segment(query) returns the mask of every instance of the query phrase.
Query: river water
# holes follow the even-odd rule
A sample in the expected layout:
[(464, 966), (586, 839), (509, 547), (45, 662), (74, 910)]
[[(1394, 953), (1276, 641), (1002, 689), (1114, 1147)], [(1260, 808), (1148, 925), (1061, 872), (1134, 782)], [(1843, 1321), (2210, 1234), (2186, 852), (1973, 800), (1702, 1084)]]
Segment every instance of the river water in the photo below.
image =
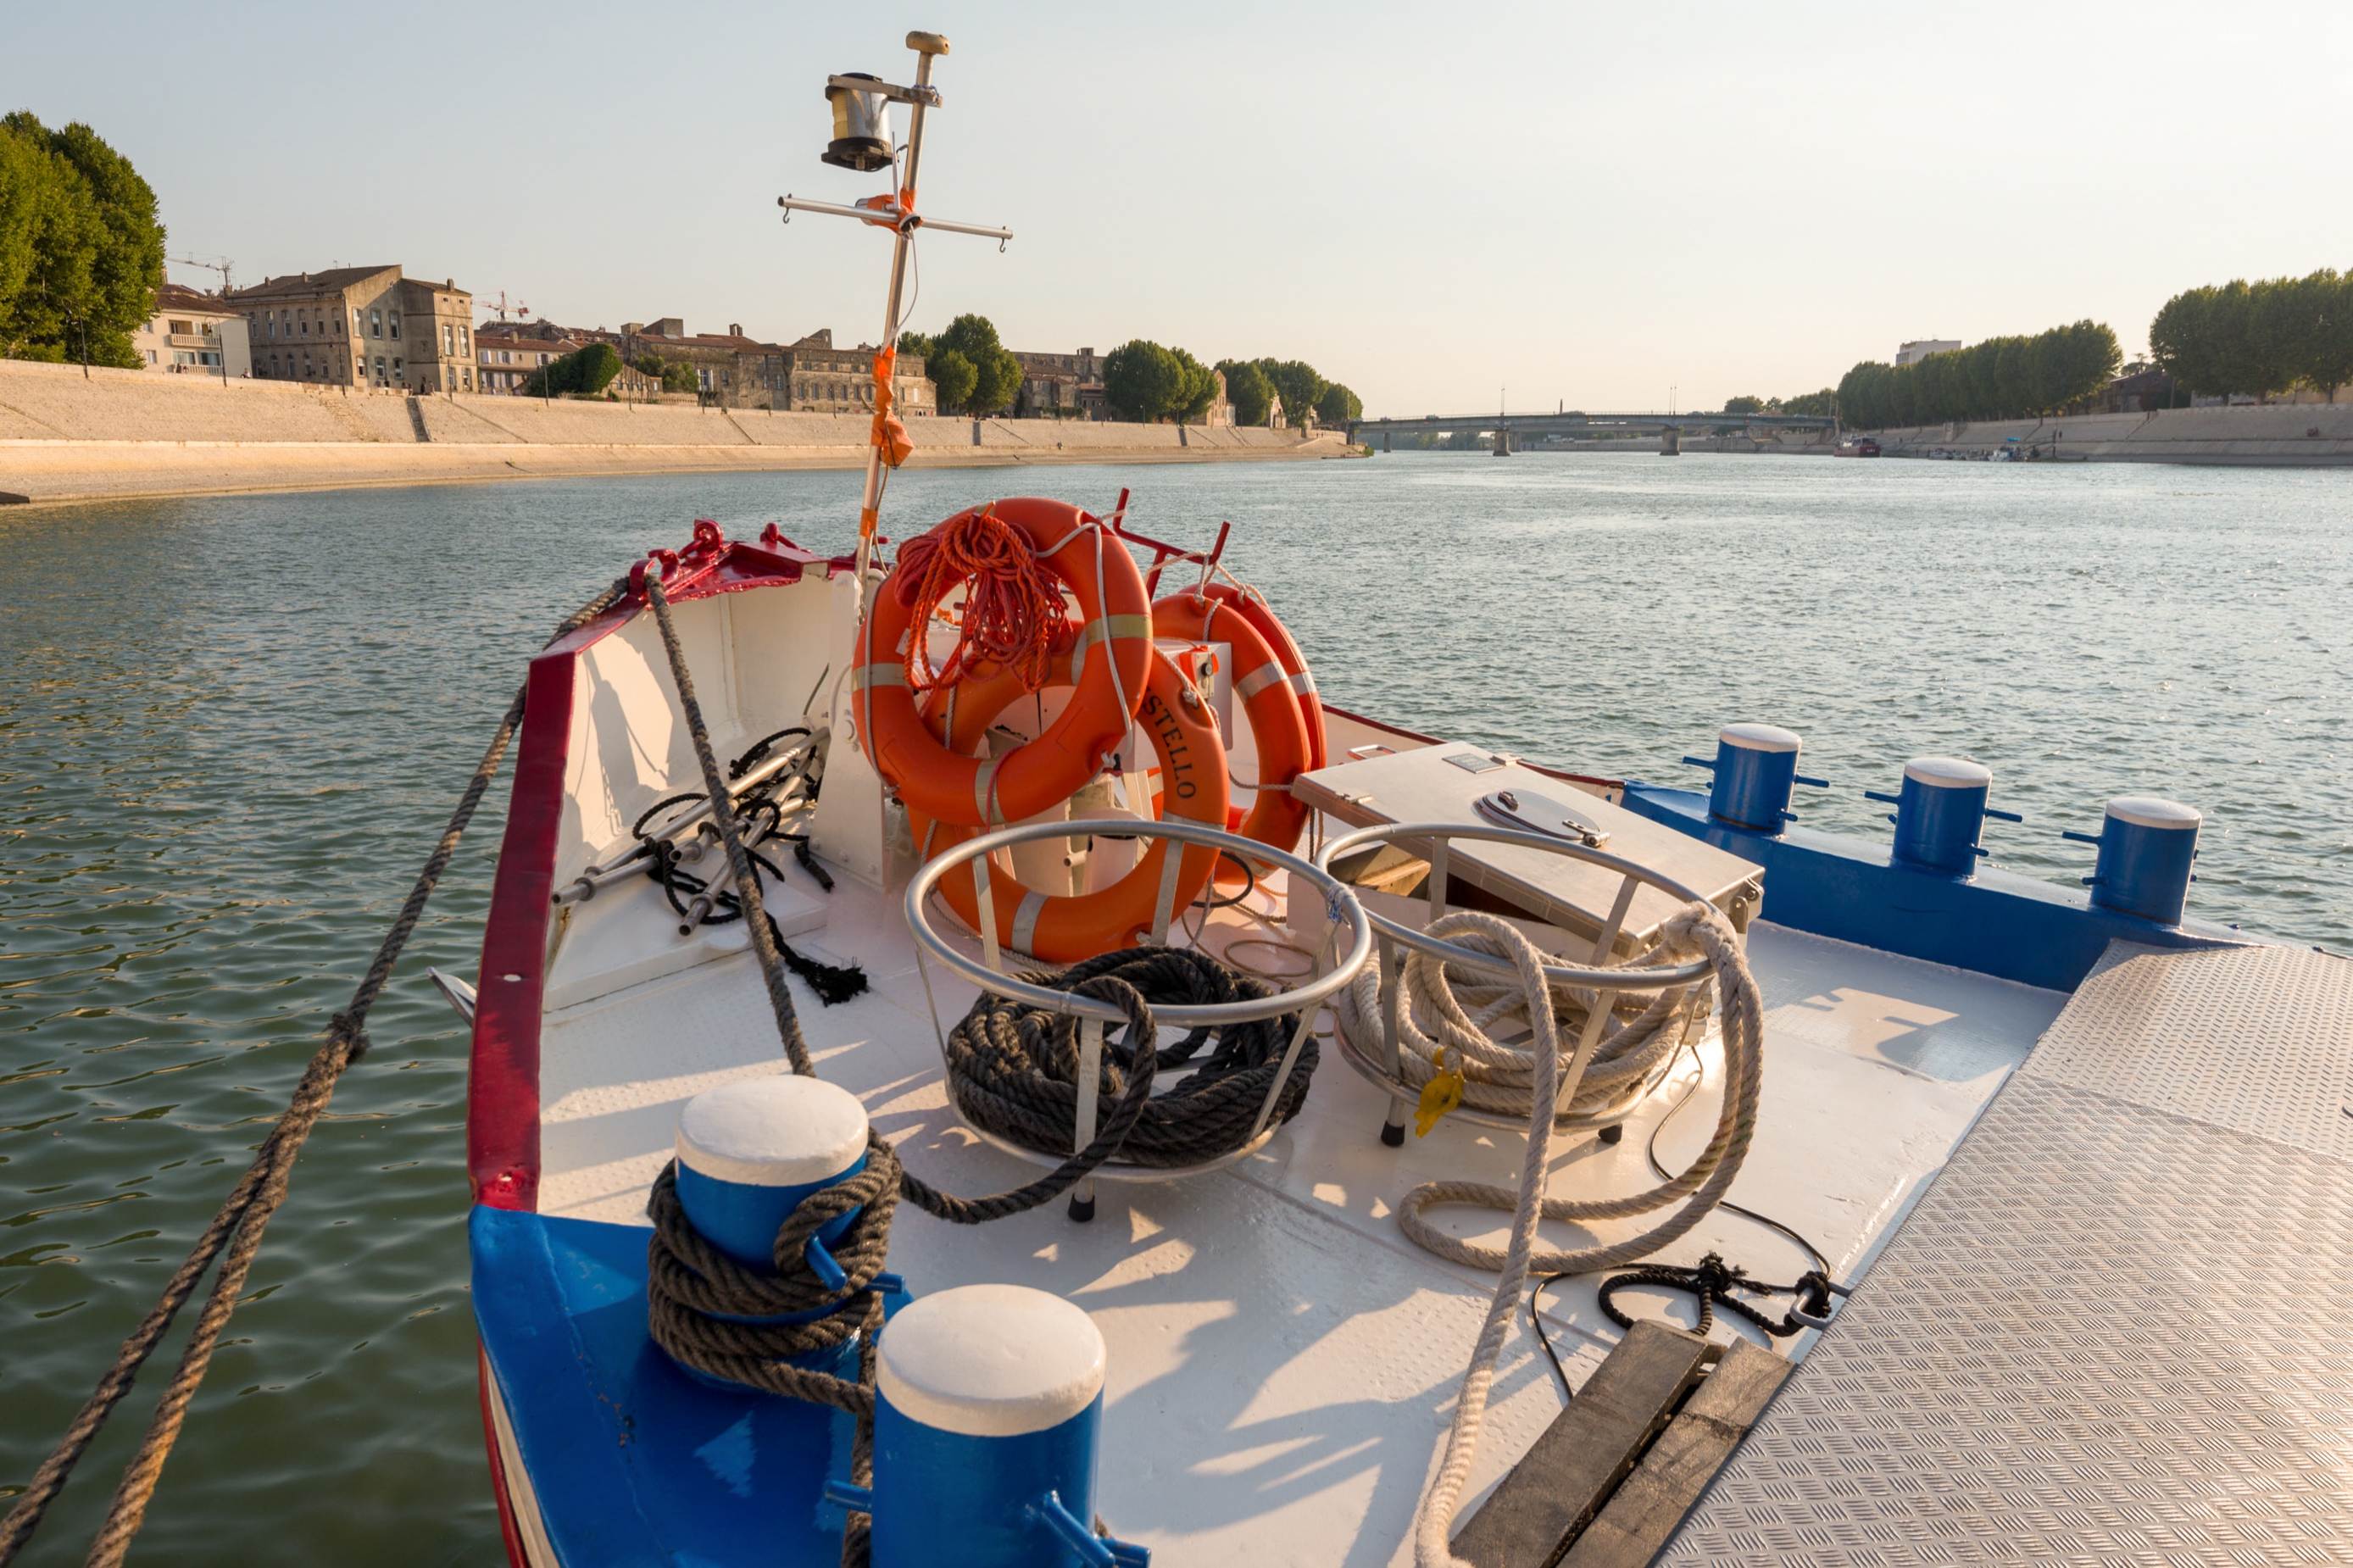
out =
[[(2353, 948), (2352, 479), (2339, 472), (1864, 462), (1710, 457), (1402, 454), (1348, 463), (909, 472), (894, 481), (887, 510), (903, 532), (1007, 489), (1040, 489), (1103, 510), (1131, 484), (1136, 529), (1190, 542), (1233, 521), (1232, 565), (1271, 595), (1341, 707), (1587, 772), (1704, 784), (1678, 757), (1709, 752), (1719, 722), (1757, 718), (1798, 729), (1831, 792), (1799, 792), (1809, 824), (1878, 836), (1905, 757), (1936, 752), (1980, 759), (2026, 826), (1988, 825), (1997, 864), (2061, 881), (2088, 873), (2091, 853), (2056, 832), (2095, 828), (2105, 796), (2163, 793), (2210, 813), (2192, 911), (2305, 942)], [(129, 503), (0, 516), (11, 585), (0, 601), (0, 1482), (14, 1495), (217, 1204), (352, 987), (545, 630), (649, 544), (681, 544), (697, 515), (746, 536), (772, 520), (804, 545), (848, 545), (858, 476), (805, 473), (398, 489)], [(427, 963), (472, 974), (504, 780), (372, 1020), (375, 1052), (350, 1075), (311, 1144), (155, 1500), (140, 1555), (179, 1563), (493, 1564), (501, 1559), (480, 1438), (463, 1226), (464, 1038), (423, 975)], [(29, 1563), (76, 1563), (163, 1375), (159, 1361), (50, 1518)]]

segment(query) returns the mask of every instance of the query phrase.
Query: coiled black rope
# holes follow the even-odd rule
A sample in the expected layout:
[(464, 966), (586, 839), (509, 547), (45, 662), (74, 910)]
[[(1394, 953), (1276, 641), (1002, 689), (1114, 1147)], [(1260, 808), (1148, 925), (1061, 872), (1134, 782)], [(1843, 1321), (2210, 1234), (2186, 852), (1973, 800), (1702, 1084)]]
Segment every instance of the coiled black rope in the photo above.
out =
[[(1156, 1047), (1156, 1031), (1130, 1025), (1115, 1037), (1105, 1037), (1097, 1123), (1104, 1126), (1138, 1081), (1186, 1066), (1214, 1040), (1196, 1071), (1144, 1103), (1115, 1151), (1126, 1163), (1158, 1167), (1193, 1165), (1233, 1152), (1249, 1138), (1299, 1021), (1296, 1013), (1211, 1029), (1199, 1027), (1166, 1048)], [(951, 1099), (965, 1121), (1026, 1148), (1052, 1154), (1070, 1148), (1076, 1121), (1079, 1019), (984, 994), (946, 1038), (947, 1080)], [(1028, 973), (1020, 978), (1049, 988), (1086, 992), (1092, 983), (1115, 979), (1155, 1005), (1207, 1005), (1262, 999), (1278, 994), (1274, 985), (1243, 975), (1198, 951), (1143, 946), (1103, 955), (1055, 974)], [(1288, 1121), (1303, 1104), (1317, 1059), (1317, 1046), (1310, 1037), (1284, 1086), (1270, 1122)]]
[[(1728, 1264), (1718, 1253), (1709, 1252), (1696, 1267), (1648, 1265), (1612, 1275), (1600, 1283), (1598, 1294), (1602, 1310), (1620, 1329), (1631, 1329), (1634, 1320), (1615, 1305), (1614, 1296), (1624, 1289), (1642, 1287), (1672, 1289), (1692, 1294), (1698, 1302), (1698, 1320), (1693, 1331), (1704, 1337), (1714, 1325), (1714, 1310), (1717, 1305), (1774, 1337), (1791, 1337), (1819, 1324), (1832, 1310), (1831, 1280), (1820, 1270), (1810, 1271), (1791, 1285), (1773, 1285), (1749, 1279), (1743, 1268)], [(1789, 1295), (1797, 1298), (1792, 1311), (1775, 1321), (1736, 1294), (1736, 1290), (1757, 1297)], [(1801, 1322), (1794, 1313), (1802, 1308), (1817, 1323)]]

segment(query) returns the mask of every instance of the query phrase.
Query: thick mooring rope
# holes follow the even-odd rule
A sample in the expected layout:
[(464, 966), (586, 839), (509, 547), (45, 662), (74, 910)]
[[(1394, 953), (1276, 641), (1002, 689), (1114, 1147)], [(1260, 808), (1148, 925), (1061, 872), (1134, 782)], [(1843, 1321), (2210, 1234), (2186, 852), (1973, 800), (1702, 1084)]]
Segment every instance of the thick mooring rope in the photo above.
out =
[[(1461, 1387), (1438, 1476), (1424, 1499), (1414, 1535), (1417, 1568), (1469, 1568), (1451, 1549), (1451, 1524), (1476, 1452), (1497, 1358), (1532, 1267), (1548, 1273), (1581, 1272), (1615, 1267), (1647, 1256), (1687, 1232), (1720, 1200), (1739, 1169), (1753, 1134), (1761, 1079), (1762, 1005), (1735, 931), (1713, 906), (1694, 902), (1665, 922), (1658, 943), (1637, 964), (1708, 958), (1722, 1004), (1727, 1079), (1719, 1125), (1706, 1150), (1684, 1174), (1648, 1193), (1623, 1199), (1573, 1202), (1545, 1197), (1561, 1059), (1557, 1027), (1541, 954), (1521, 931), (1498, 917), (1465, 910), (1431, 925), (1430, 933), (1453, 942), (1476, 933), (1513, 961), (1525, 995), (1535, 1036), (1526, 1154), (1518, 1193), (1482, 1184), (1440, 1182), (1416, 1188), (1400, 1205), (1400, 1224), (1419, 1245), (1451, 1260), (1499, 1270), (1501, 1276)], [(1567, 1253), (1536, 1251), (1538, 1219), (1585, 1220), (1631, 1216), (1663, 1207), (1682, 1197), (1690, 1200), (1667, 1222), (1635, 1238)], [(1503, 1251), (1465, 1243), (1434, 1229), (1422, 1211), (1439, 1204), (1465, 1204), (1504, 1209), (1514, 1215), (1509, 1244)], [(1683, 987), (1684, 1006), (1696, 987)]]
[[(123, 1561), (223, 1331), (238, 1300), (269, 1220), (285, 1198), (297, 1154), (326, 1109), (341, 1075), (370, 1047), (364, 1024), (422, 915), (496, 772), (523, 713), (524, 692), (518, 689), (434, 848), (346, 1008), (336, 1014), (283, 1111), (232, 1192), (4, 1520), (0, 1520), (0, 1568), (15, 1560), (38, 1527), (43, 1516), (216, 1258), (221, 1268), (140, 1447), (126, 1468), (88, 1557), (89, 1568), (111, 1568)], [(564, 621), (550, 638), (550, 644), (607, 612), (627, 589), (626, 580), (613, 584)]]
[[(1526, 1027), (1532, 998), (1523, 987), (1483, 970), (1471, 970), (1410, 949), (1399, 965), (1403, 993), (1398, 1003), (1399, 1077), (1417, 1090), (1450, 1068), (1463, 1074), (1462, 1105), (1489, 1113), (1525, 1116), (1529, 1113), (1535, 1063), (1533, 1046), (1525, 1040), (1501, 1044), (1492, 1037), (1515, 1023)], [(1606, 995), (1613, 1008), (1585, 1072), (1555, 1121), (1563, 1129), (1616, 1120), (1640, 1101), (1669, 1071), (1696, 1008), (1692, 998), (1678, 992), (1648, 998), (1554, 984), (1549, 991), (1556, 1031), (1570, 1039), (1579, 1037), (1594, 1006)], [(1385, 978), (1377, 956), (1336, 999), (1342, 1025), (1357, 1042), (1377, 1041), (1383, 1028), (1380, 991)], [(1508, 959), (1501, 944), (1476, 931), (1452, 939), (1457, 945)]]
[[(1121, 1040), (1105, 1039), (1097, 1123), (1103, 1125), (1140, 1071), (1145, 1079), (1187, 1066), (1214, 1037), (1214, 1047), (1193, 1073), (1148, 1100), (1115, 1151), (1127, 1163), (1161, 1168), (1197, 1164), (1240, 1148), (1256, 1123), (1299, 1020), (1295, 1014), (1191, 1032), (1166, 1048), (1131, 1026)], [(1071, 1147), (1078, 1095), (1079, 1019), (984, 994), (945, 1039), (949, 1096), (965, 1121), (1028, 1149), (1057, 1154)], [(1025, 973), (1029, 984), (1073, 990), (1100, 976), (1125, 982), (1154, 1005), (1210, 1005), (1272, 997), (1279, 988), (1240, 973), (1198, 951), (1148, 946), (1103, 954), (1056, 974)], [(1287, 1079), (1269, 1125), (1290, 1121), (1303, 1104), (1318, 1057), (1311, 1037)]]

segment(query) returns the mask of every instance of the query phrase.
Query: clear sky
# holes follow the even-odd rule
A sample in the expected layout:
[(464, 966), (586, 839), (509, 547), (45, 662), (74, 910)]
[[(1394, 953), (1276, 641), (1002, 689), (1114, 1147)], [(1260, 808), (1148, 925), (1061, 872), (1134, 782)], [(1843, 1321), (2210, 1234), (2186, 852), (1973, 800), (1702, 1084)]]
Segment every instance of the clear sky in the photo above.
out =
[(1014, 227), (1012, 247), (937, 233), (921, 243), (920, 329), (978, 310), (1019, 349), (1107, 348), (1138, 335), (1219, 357), (1302, 358), (1355, 388), (1376, 414), (1547, 407), (1711, 408), (1734, 393), (1800, 393), (1913, 337), (1978, 338), (2094, 317), (2135, 352), (2164, 299), (2197, 283), (2353, 266), (2353, 6), (2286, 4), (1951, 6), (1309, 5), (1080, 5), (508, 3), (346, 7), (227, 0), (208, 7), (14, 2), (0, 46), (0, 107), (92, 123), (159, 191), (172, 249), (233, 256), (238, 278), (386, 261), (582, 326), (666, 316), (786, 341), (825, 325), (846, 343), (878, 333), (888, 243), (879, 232), (818, 216), (779, 226), (776, 194), (854, 199), (879, 183), (820, 164), (828, 71), (912, 79), (911, 26), (948, 35), (920, 201), (930, 214)]

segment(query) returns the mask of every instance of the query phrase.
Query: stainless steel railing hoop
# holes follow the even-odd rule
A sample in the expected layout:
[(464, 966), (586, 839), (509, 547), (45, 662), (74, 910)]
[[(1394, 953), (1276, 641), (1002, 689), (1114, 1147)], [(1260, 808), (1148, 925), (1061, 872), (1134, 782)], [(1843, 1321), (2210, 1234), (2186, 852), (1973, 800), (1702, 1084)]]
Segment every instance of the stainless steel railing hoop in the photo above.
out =
[[(1417, 839), (1433, 847), (1452, 839), (1471, 839), (1511, 845), (1568, 857), (1615, 871), (1689, 902), (1708, 902), (1703, 894), (1646, 866), (1600, 850), (1541, 835), (1476, 823), (1429, 823), (1377, 824), (1327, 840), (1317, 857), (1317, 868), (1328, 879), (1330, 866), (1346, 853), (1371, 845)], [(1611, 969), (1547, 964), (1543, 972), (1553, 984), (1594, 989), (1650, 990), (1694, 984), (1712, 973), (1711, 963), (1702, 958), (1684, 964), (1638, 969)], [(1512, 962), (1433, 938), (1366, 908), (1364, 912), (1375, 930), (1388, 939), (1448, 963), (1506, 974), (1518, 973)]]
[(1116, 817), (1017, 825), (968, 840), (925, 862), (911, 879), (903, 900), (911, 932), (923, 949), (987, 993), (1065, 1016), (1124, 1025), (1127, 1015), (1115, 1005), (1089, 997), (1037, 985), (993, 969), (952, 946), (931, 924), (925, 900), (943, 877), (956, 867), (1020, 843), (1085, 833), (1091, 824), (1128, 836), (1216, 848), (1282, 868), (1297, 882), (1303, 881), (1322, 898), (1330, 920), (1346, 919), (1353, 940), (1328, 973), (1297, 988), (1256, 1001), (1195, 1005), (1153, 1005), (1155, 1022), (1179, 1028), (1220, 1027), (1317, 1007), (1352, 980), (1372, 953), (1375, 919), (1347, 886), (1311, 861), (1241, 836), (1186, 822)]

